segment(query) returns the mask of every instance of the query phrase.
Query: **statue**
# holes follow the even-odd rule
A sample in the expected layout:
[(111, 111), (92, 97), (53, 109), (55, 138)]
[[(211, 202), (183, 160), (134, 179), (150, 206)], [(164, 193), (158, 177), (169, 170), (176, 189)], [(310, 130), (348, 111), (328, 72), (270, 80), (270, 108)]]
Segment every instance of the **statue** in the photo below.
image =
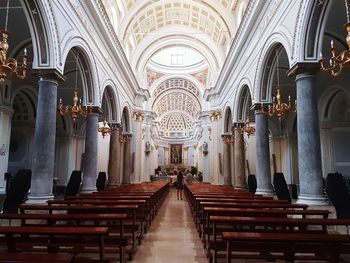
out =
[(208, 154), (208, 143), (206, 142), (204, 142), (202, 146), (202, 151), (204, 155)]
[(145, 144), (145, 153), (148, 154), (149, 154), (151, 150), (151, 146), (149, 142), (147, 141)]

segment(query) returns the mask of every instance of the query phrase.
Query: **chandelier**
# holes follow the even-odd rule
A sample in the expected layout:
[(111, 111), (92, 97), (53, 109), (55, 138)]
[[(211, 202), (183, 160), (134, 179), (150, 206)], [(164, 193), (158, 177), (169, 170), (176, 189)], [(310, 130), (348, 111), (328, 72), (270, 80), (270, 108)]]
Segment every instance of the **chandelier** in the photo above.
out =
[(22, 56), (21, 54), (22, 63), (18, 64), (15, 58), (7, 58), (8, 49), (9, 49), (8, 39), (10, 34), (7, 30), (8, 25), (9, 5), (9, 0), (7, 2), (6, 10), (5, 29), (6, 30), (0, 31), (2, 38), (1, 42), (0, 43), (0, 84), (2, 84), (6, 81), (7, 77), (7, 75), (11, 73), (15, 73), (19, 79), (23, 79), (26, 77), (27, 67), (27, 51), (25, 48)]
[(346, 28), (347, 34), (346, 41), (349, 49), (344, 51), (338, 55), (336, 55), (336, 49), (335, 49), (333, 40), (331, 40), (331, 46), (330, 51), (332, 56), (329, 61), (329, 65), (326, 65), (323, 58), (322, 53), (320, 53), (320, 57), (319, 62), (322, 70), (325, 71), (331, 71), (332, 76), (338, 76), (341, 72), (344, 66), (345, 67), (346, 67), (350, 65), (350, 24), (349, 13), (348, 0), (345, 0), (347, 22), (344, 26), (345, 30)]
[[(291, 111), (293, 107), (290, 95), (288, 95), (288, 100), (286, 103), (282, 102), (281, 95), (279, 79), (279, 68), (278, 61), (279, 55), (277, 50), (276, 52), (277, 56), (276, 54), (277, 59), (276, 66), (277, 80), (276, 95), (272, 97), (272, 103), (270, 104), (269, 105), (267, 109), (261, 103), (261, 111), (265, 114), (271, 117), (276, 115), (280, 120), (287, 113), (285, 112)], [(296, 105), (296, 100), (295, 103), (294, 108)]]
[(98, 132), (101, 132), (102, 134), (103, 139), (106, 135), (107, 135), (111, 134), (112, 130), (108, 125), (106, 119), (104, 119), (103, 124), (104, 125), (98, 128)]
[(75, 87), (75, 89), (73, 97), (73, 105), (66, 105), (68, 106), (63, 105), (63, 102), (61, 98), (59, 100), (58, 107), (57, 107), (60, 114), (63, 115), (70, 114), (73, 120), (75, 123), (79, 116), (86, 117), (90, 112), (87, 106), (82, 106), (82, 101), (78, 96), (77, 85), (78, 65), (78, 55), (77, 53), (76, 60), (77, 61), (76, 66)]
[(81, 104), (81, 99), (79, 99), (77, 90), (74, 91), (73, 101), (73, 105), (70, 105), (64, 106), (61, 98), (59, 99), (58, 110), (61, 115), (63, 115), (70, 114), (74, 123), (78, 118), (80, 116), (85, 117), (87, 116), (89, 112), (87, 106), (83, 107)]

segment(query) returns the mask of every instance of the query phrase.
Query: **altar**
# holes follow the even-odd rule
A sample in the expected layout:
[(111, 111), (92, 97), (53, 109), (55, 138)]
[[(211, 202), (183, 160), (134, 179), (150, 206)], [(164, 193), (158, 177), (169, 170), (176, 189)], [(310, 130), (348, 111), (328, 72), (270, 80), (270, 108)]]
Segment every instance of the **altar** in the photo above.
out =
[(182, 144), (171, 144), (170, 147), (170, 156), (171, 164), (181, 164), (182, 162)]

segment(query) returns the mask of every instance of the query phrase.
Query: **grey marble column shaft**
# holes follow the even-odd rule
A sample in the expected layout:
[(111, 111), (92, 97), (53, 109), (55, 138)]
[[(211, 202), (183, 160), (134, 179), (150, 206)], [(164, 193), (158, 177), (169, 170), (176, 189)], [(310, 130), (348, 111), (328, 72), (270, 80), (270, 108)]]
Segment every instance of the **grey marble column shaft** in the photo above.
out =
[(96, 180), (98, 171), (97, 170), (97, 162), (98, 140), (97, 134), (98, 132), (98, 113), (90, 113), (86, 119), (86, 128), (85, 147), (85, 151), (83, 165), (82, 169), (83, 177), (82, 192), (91, 192), (96, 190)]
[(247, 185), (246, 186), (245, 165), (245, 155), (244, 138), (242, 133), (239, 128), (235, 128), (234, 131), (235, 140), (234, 147), (234, 164), (235, 183), (234, 187), (237, 188), (242, 188), (246, 189)]
[(128, 138), (124, 144), (123, 145), (123, 151), (124, 155), (123, 162), (123, 176), (122, 183), (125, 184), (129, 184), (131, 180), (130, 178), (131, 176), (131, 138)]
[(223, 154), (223, 169), (224, 181), (224, 185), (227, 185), (232, 186), (231, 174), (230, 153), (230, 143), (224, 141)]
[(33, 151), (32, 168), (31, 193), (28, 202), (35, 203), (42, 203), (53, 197), (52, 189), (53, 185), (55, 149), (56, 129), (57, 97), (57, 88), (58, 84), (57, 80), (52, 77), (45, 76), (40, 78), (38, 84), (39, 88), (38, 93), (38, 98), (35, 130)]
[(108, 182), (109, 186), (116, 186), (120, 184), (120, 150), (121, 146), (119, 140), (120, 132), (119, 128), (116, 128), (112, 130), (110, 140), (109, 164), (108, 167)]
[(257, 183), (257, 193), (268, 194), (273, 194), (273, 190), (271, 182), (270, 156), (269, 143), (268, 123), (268, 119), (266, 115), (259, 111), (255, 111), (256, 131), (256, 173)]
[(321, 158), (320, 134), (317, 103), (316, 80), (315, 75), (307, 73), (303, 73), (296, 76), (297, 94), (297, 119), (298, 141), (298, 149), (300, 193), (298, 202), (317, 204), (323, 204), (327, 202), (323, 194), (322, 169)]

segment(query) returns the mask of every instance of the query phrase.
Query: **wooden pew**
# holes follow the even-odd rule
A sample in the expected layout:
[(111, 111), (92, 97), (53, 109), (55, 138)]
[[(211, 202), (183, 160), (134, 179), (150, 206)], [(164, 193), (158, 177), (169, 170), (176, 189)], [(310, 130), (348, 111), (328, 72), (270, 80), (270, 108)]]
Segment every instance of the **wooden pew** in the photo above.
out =
[(47, 262), (54, 263), (72, 263), (73, 261), (74, 256), (72, 254), (62, 253), (57, 253), (53, 254), (49, 253), (0, 253), (0, 263), (49, 263)]
[[(256, 209), (255, 212), (260, 211), (259, 209), (264, 209), (297, 210), (306, 210), (308, 207), (308, 205), (302, 204), (275, 203), (253, 203), (255, 202), (249, 203), (221, 203), (217, 204), (209, 202), (201, 202), (200, 209), (198, 213), (199, 218), (195, 219), (199, 222), (199, 231), (201, 231), (200, 236), (205, 235), (210, 227), (209, 218), (210, 215), (237, 215), (236, 209)], [(281, 213), (271, 212), (273, 216), (281, 216)], [(254, 213), (254, 211), (244, 210), (249, 213)], [(322, 216), (326, 212), (328, 217), (329, 210), (327, 214), (327, 212), (323, 211)], [(303, 215), (306, 215), (310, 212), (305, 212), (307, 213)], [(240, 212), (240, 210), (237, 211)]]
[(127, 244), (127, 240), (124, 236), (124, 232), (123, 221), (127, 219), (128, 215), (126, 214), (58, 214), (53, 214), (31, 213), (26, 214), (8, 213), (0, 214), (0, 219), (5, 219), (9, 220), (9, 226), (11, 226), (11, 221), (13, 220), (20, 221), (21, 226), (55, 226), (57, 223), (62, 221), (67, 223), (63, 226), (72, 226), (72, 224), (78, 226), (107, 226), (109, 227), (114, 226), (118, 226), (119, 230), (119, 235), (117, 236), (115, 235), (106, 237), (104, 241), (114, 248), (112, 249), (117, 252), (116, 247), (119, 249), (119, 256), (120, 262), (124, 262), (124, 251)]
[(212, 225), (210, 220), (210, 216), (242, 216), (247, 217), (245, 216), (264, 217), (275, 217), (300, 216), (306, 219), (306, 216), (320, 216), (323, 218), (327, 218), (331, 211), (325, 210), (305, 210), (295, 209), (297, 210), (291, 209), (278, 209), (270, 208), (272, 209), (256, 208), (239, 208), (231, 207), (227, 208), (221, 207), (204, 207), (204, 211), (206, 220), (203, 224), (202, 235), (202, 239), (206, 248), (210, 245), (210, 242)]
[[(64, 237), (71, 236), (69, 237), (86, 236), (95, 237), (99, 248), (99, 256), (100, 260), (104, 260), (104, 239), (108, 234), (108, 227), (93, 227), (89, 226), (85, 227), (81, 226), (77, 227), (51, 226), (39, 226), (35, 227), (25, 226), (0, 226), (0, 234), (5, 235), (4, 239), (6, 243), (9, 252), (16, 252), (16, 243), (19, 241), (23, 242), (23, 239), (29, 239), (35, 244), (35, 240), (40, 236), (47, 236), (48, 252), (56, 252), (57, 247), (59, 250), (60, 245), (64, 244), (64, 238), (60, 238), (57, 244), (57, 237)], [(56, 246), (53, 251), (52, 246)], [(15, 237), (19, 235), (19, 239)], [(30, 236), (35, 236), (33, 237), (30, 239)]]
[(130, 258), (136, 253), (137, 244), (136, 243), (136, 232), (140, 229), (136, 221), (136, 212), (139, 206), (135, 205), (111, 205), (107, 206), (99, 205), (86, 205), (82, 206), (62, 205), (49, 205), (27, 204), (21, 204), (20, 207), (20, 211), (22, 214), (28, 211), (45, 211), (49, 213), (53, 214), (53, 212), (65, 211), (70, 214), (81, 214), (85, 213), (90, 214), (97, 213), (95, 214), (116, 213), (126, 213), (131, 221), (131, 224), (128, 228), (124, 222), (125, 235), (129, 232), (131, 233), (131, 248), (126, 250), (126, 253), (128, 253)]
[(105, 199), (101, 200), (91, 199), (77, 199), (75, 200), (49, 200), (47, 201), (48, 205), (73, 205), (77, 206), (86, 205), (102, 205), (106, 206), (113, 205), (136, 205), (140, 208), (135, 212), (137, 212), (136, 217), (136, 222), (140, 222), (140, 226), (139, 241), (140, 244), (144, 236), (144, 234), (148, 225), (148, 207), (146, 207), (146, 200), (137, 199), (139, 200), (132, 199), (130, 200), (118, 199)]
[[(315, 258), (327, 260), (329, 262), (336, 263), (340, 262), (340, 254), (350, 254), (350, 235), (332, 234), (291, 233), (282, 233), (272, 232), (266, 233), (244, 232), (223, 232), (223, 238), (226, 243), (226, 263), (231, 263), (232, 256), (232, 251), (242, 252), (243, 251), (278, 252), (283, 254), (282, 256), (286, 261), (291, 262), (298, 258), (304, 262), (308, 260), (315, 260)], [(271, 259), (272, 255), (269, 253), (261, 253), (256, 254), (255, 258), (267, 258)], [(313, 253), (313, 256), (304, 256), (300, 259), (301, 255), (296, 256), (296, 253)], [(237, 255), (236, 257), (241, 258), (242, 256)]]
[(312, 218), (297, 218), (263, 217), (252, 217), (230, 216), (210, 216), (210, 220), (212, 223), (212, 232), (213, 239), (208, 242), (212, 243), (207, 247), (214, 249), (214, 262), (217, 262), (217, 255), (219, 251), (224, 249), (224, 245), (221, 238), (222, 232), (233, 231), (266, 232), (290, 232), (313, 233), (321, 233), (325, 234), (328, 233), (327, 226), (334, 226), (339, 225), (346, 226), (350, 225), (350, 219), (334, 219)]

